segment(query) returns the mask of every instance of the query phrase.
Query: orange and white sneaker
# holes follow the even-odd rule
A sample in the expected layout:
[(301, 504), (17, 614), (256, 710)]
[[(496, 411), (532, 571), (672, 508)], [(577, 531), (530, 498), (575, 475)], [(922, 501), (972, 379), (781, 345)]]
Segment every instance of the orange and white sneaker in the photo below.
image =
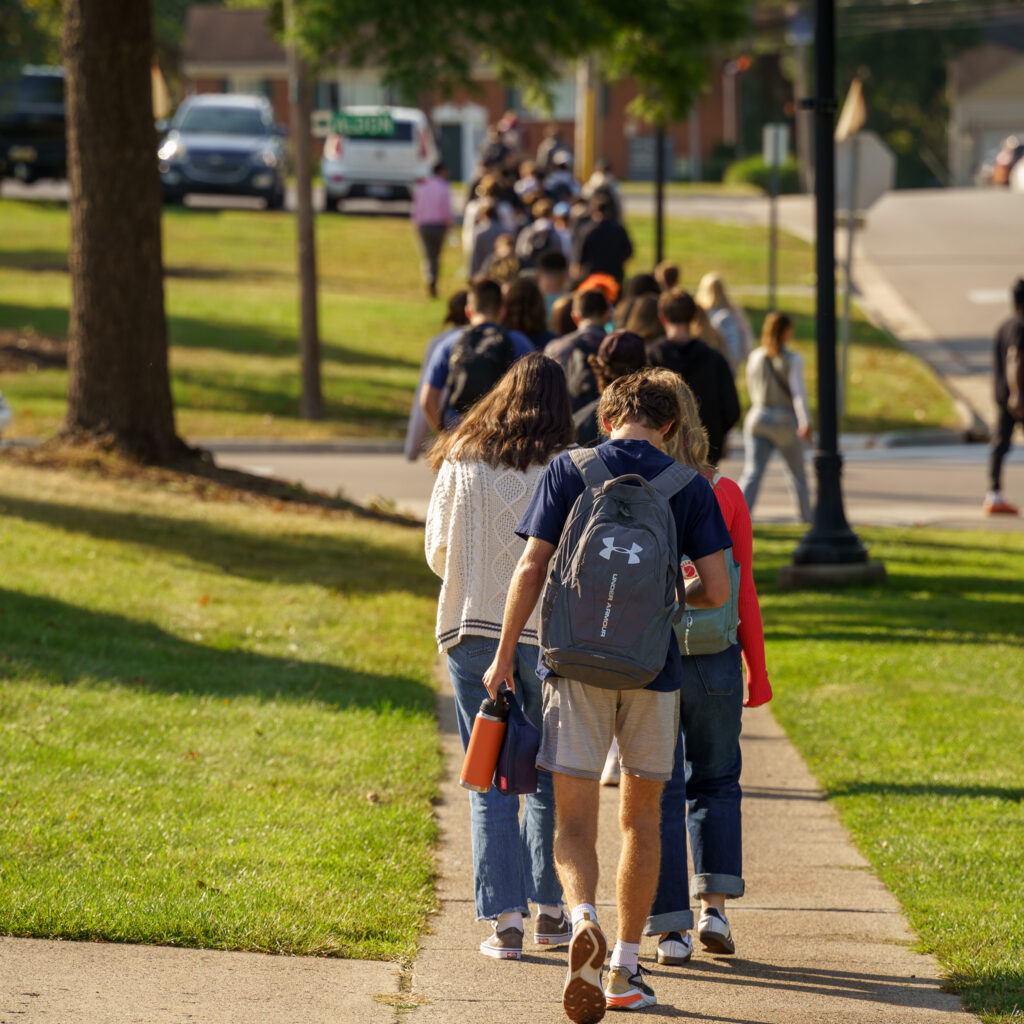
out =
[(606, 1000), (601, 978), (603, 966), (607, 953), (607, 942), (597, 922), (592, 920), (589, 913), (585, 913), (574, 929), (568, 952), (568, 972), (563, 991), (563, 1007), (568, 1018), (576, 1024), (594, 1024), (605, 1016)]
[(630, 974), (629, 969), (625, 967), (611, 967), (608, 977), (608, 983), (604, 991), (607, 1008), (611, 1010), (634, 1010), (657, 1004), (657, 1000), (654, 992), (644, 979), (642, 968), (638, 966), (635, 974)]
[(987, 498), (983, 504), (983, 510), (986, 515), (1009, 515), (1016, 516), (1020, 514), (1019, 508), (1008, 502), (1000, 496)]

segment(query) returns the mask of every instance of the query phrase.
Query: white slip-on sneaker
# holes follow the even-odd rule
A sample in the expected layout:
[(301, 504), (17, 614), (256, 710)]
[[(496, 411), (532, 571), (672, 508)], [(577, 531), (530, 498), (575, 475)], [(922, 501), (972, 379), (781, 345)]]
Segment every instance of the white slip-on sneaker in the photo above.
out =
[(692, 955), (692, 940), (689, 934), (673, 931), (662, 936), (657, 945), (657, 961), (659, 965), (674, 966), (679, 966), (688, 962)]
[(703, 947), (707, 950), (714, 953), (729, 955), (735, 953), (735, 946), (727, 919), (716, 908), (707, 908), (702, 911), (699, 919), (697, 933)]

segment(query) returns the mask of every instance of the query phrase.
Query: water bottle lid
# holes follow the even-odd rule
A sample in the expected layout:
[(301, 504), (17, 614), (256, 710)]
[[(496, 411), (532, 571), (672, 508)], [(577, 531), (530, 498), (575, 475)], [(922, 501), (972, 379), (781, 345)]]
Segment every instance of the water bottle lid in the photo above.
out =
[(503, 693), (499, 693), (497, 699), (493, 700), (488, 697), (483, 700), (480, 707), (480, 714), (503, 720), (507, 719), (509, 712), (508, 704)]

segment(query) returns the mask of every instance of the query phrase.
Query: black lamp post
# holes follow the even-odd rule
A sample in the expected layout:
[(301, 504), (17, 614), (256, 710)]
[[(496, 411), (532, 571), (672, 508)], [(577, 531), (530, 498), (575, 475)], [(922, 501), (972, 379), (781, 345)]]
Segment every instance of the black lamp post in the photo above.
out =
[(834, 234), (835, 220), (834, 127), (837, 104), (834, 93), (835, 63), (835, 27), (834, 0), (816, 0), (814, 44), (816, 77), (814, 98), (804, 102), (814, 113), (817, 296), (816, 311), (819, 441), (814, 460), (817, 482), (817, 499), (811, 527), (794, 552), (793, 564), (780, 569), (780, 584), (787, 586), (883, 581), (885, 573), (882, 563), (868, 561), (868, 553), (846, 520), (841, 485), (842, 459), (838, 450)]

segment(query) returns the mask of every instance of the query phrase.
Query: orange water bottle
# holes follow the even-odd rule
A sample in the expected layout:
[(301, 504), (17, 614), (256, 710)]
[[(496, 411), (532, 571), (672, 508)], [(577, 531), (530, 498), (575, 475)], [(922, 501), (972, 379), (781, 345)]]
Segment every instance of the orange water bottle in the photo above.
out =
[(507, 702), (500, 693), (495, 701), (488, 698), (483, 701), (474, 721), (460, 777), (460, 784), (467, 789), (479, 792), (487, 792), (491, 787), (500, 751), (507, 727), (508, 713)]

